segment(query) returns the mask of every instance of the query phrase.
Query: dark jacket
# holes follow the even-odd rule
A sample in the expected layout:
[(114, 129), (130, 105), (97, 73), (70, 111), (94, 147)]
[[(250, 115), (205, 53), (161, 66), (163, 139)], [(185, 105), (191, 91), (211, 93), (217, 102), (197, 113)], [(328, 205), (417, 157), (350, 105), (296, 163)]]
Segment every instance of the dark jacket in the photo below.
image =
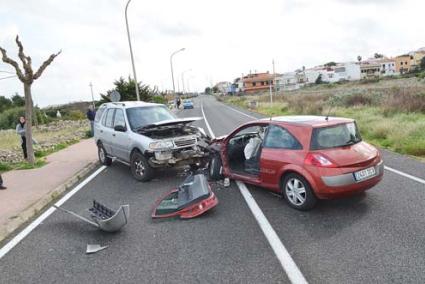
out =
[(96, 112), (92, 110), (88, 110), (86, 114), (87, 115), (87, 119), (91, 121), (94, 121), (95, 119)]

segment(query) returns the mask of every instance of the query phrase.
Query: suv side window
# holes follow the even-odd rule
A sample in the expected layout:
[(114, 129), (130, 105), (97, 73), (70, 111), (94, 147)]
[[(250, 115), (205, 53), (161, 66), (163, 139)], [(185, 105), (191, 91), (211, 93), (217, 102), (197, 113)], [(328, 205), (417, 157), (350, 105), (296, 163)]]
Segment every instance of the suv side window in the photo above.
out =
[(101, 118), (103, 113), (104, 113), (106, 109), (105, 105), (104, 107), (100, 107), (96, 113), (95, 120), (95, 122), (99, 122)]
[(295, 137), (290, 134), (287, 130), (281, 127), (275, 125), (271, 125), (268, 130), (268, 132), (264, 142), (264, 147), (269, 148), (287, 149), (294, 150), (298, 150), (302, 149), (302, 146)]
[(115, 114), (114, 123), (114, 127), (119, 125), (120, 126), (126, 127), (126, 125), (123, 110), (121, 109), (116, 109)]
[(103, 118), (102, 124), (106, 127), (112, 128), (113, 126), (113, 118), (115, 109), (108, 109), (106, 114), (104, 116), (104, 120)]

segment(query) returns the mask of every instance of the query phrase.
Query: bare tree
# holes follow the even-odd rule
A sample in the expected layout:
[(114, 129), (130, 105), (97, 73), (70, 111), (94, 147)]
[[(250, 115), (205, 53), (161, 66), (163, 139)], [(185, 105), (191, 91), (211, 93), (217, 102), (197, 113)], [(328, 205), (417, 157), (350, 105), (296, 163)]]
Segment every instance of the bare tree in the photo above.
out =
[(2, 55), (3, 62), (7, 63), (14, 67), (17, 76), (19, 80), (23, 83), (24, 87), (25, 101), (25, 112), (27, 121), (26, 124), (26, 142), (28, 157), (27, 159), (29, 163), (34, 164), (35, 161), (32, 141), (32, 132), (33, 104), (31, 92), (31, 87), (34, 81), (40, 77), (44, 71), (61, 52), (61, 51), (55, 54), (50, 55), (50, 56), (38, 69), (34, 74), (32, 67), (32, 61), (31, 57), (24, 54), (24, 49), (18, 35), (17, 35), (15, 40), (18, 47), (18, 56), (21, 61), (23, 66), (23, 71), (16, 61), (8, 57), (5, 49), (0, 46), (0, 51)]

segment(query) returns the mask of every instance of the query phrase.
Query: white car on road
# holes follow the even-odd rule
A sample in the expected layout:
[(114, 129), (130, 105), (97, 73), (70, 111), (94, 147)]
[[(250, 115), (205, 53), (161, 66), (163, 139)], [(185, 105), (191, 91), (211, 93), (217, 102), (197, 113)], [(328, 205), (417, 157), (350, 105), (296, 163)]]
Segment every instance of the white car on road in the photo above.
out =
[(110, 165), (115, 160), (130, 165), (132, 174), (137, 180), (146, 181), (152, 179), (155, 168), (173, 167), (189, 165), (193, 166), (205, 163), (208, 153), (207, 149), (209, 139), (203, 129), (189, 125), (193, 122), (201, 119), (200, 117), (178, 118), (164, 105), (152, 103), (138, 102), (115, 102), (102, 104), (99, 108), (95, 117), (94, 130), (95, 141), (98, 148), (98, 154), (100, 162), (105, 165)]

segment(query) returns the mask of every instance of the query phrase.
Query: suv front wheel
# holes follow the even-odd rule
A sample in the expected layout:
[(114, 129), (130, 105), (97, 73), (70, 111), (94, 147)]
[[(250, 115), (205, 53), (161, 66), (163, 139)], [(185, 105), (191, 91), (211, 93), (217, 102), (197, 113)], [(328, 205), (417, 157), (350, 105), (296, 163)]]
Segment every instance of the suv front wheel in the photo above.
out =
[(102, 165), (110, 166), (112, 164), (112, 160), (111, 158), (107, 156), (107, 153), (102, 144), (103, 143), (98, 143), (98, 156), (99, 160)]
[(151, 180), (153, 176), (153, 170), (148, 163), (146, 159), (140, 152), (136, 151), (131, 155), (131, 170), (133, 177), (139, 181), (145, 182)]

